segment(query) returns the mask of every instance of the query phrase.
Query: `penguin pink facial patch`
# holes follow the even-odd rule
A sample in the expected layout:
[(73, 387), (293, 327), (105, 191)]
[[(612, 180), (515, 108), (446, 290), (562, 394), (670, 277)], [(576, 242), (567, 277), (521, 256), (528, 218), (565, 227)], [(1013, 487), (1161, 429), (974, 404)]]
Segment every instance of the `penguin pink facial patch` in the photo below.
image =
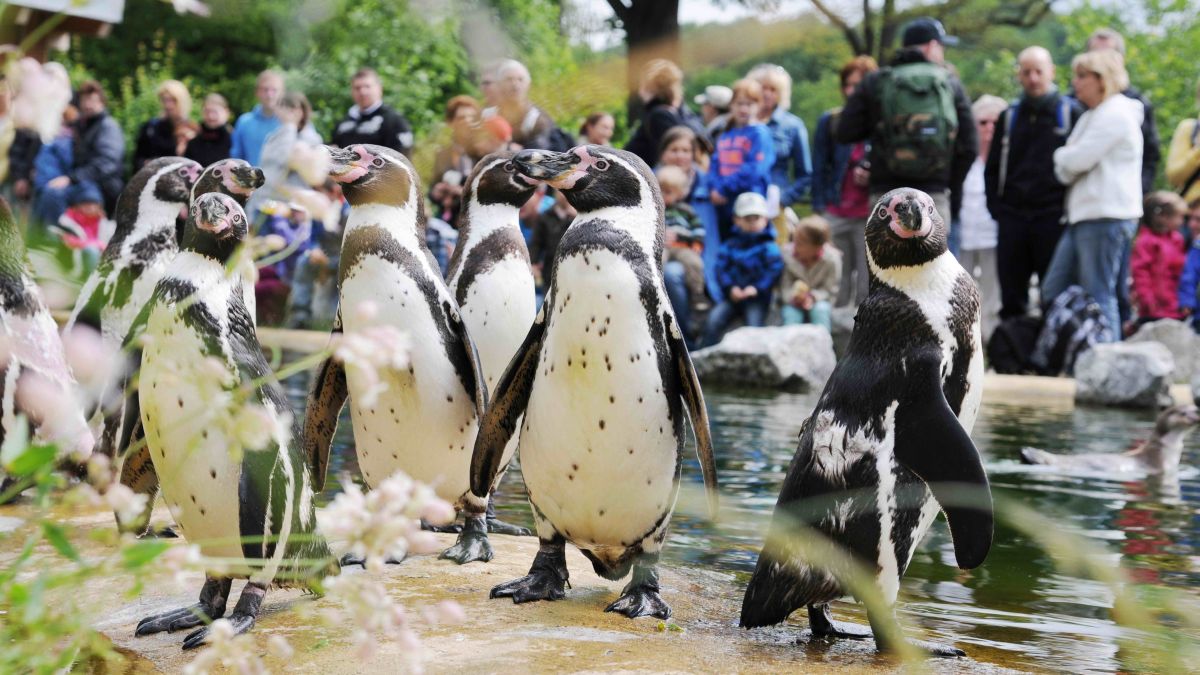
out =
[(356, 146), (355, 149), (360, 159), (352, 163), (348, 164), (346, 169), (342, 171), (330, 171), (330, 177), (337, 182), (344, 183), (350, 183), (358, 180), (369, 172), (369, 168), (374, 158), (370, 153), (360, 146)]
[(903, 226), (900, 218), (895, 209), (902, 202), (907, 199), (903, 196), (895, 196), (890, 201), (888, 205), (883, 208), (888, 217), (888, 226), (896, 236), (906, 239), (929, 236), (933, 228), (933, 223), (927, 212), (922, 207), (921, 214), (921, 225), (919, 229), (911, 230)]
[(581, 162), (571, 169), (546, 182), (557, 189), (569, 189), (573, 188), (576, 182), (587, 175), (587, 169), (598, 161), (589, 154), (585, 146), (579, 146), (570, 151), (580, 157)]

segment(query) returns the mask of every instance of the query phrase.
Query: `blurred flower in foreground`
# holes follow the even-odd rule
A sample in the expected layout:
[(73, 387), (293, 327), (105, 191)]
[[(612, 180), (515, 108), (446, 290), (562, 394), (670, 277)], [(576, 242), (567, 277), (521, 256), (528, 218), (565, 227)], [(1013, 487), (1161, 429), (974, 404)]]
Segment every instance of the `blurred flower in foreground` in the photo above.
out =
[[(380, 393), (387, 389), (385, 378), (389, 371), (399, 371), (409, 367), (410, 345), (408, 334), (391, 325), (380, 324), (336, 334), (332, 346), (334, 359), (343, 363), (347, 372), (347, 380), (353, 396), (369, 407), (374, 405)], [(373, 320), (377, 312), (376, 306), (370, 302), (362, 302), (355, 310), (357, 320), (365, 323)]]
[[(393, 640), (400, 646), (402, 652), (411, 658), (410, 665), (414, 671), (419, 670), (420, 643), (409, 614), (401, 605), (393, 602), (385, 586), (374, 578), (361, 574), (343, 575), (326, 580), (325, 585), (329, 598), (339, 602), (340, 607), (326, 611), (326, 619), (335, 625), (349, 625), (353, 627), (352, 637), (358, 649), (358, 655), (361, 660), (369, 660), (378, 652), (380, 636)], [(444, 601), (421, 612), (421, 618), (429, 625), (460, 622), (466, 617), (460, 606), (452, 601)]]
[(197, 0), (169, 0), (178, 14), (192, 14), (203, 17), (208, 17), (211, 12), (210, 8), (204, 3)]
[(267, 672), (259, 656), (259, 651), (251, 632), (236, 636), (232, 626), (227, 619), (217, 619), (212, 623), (207, 646), (183, 670), (184, 675), (201, 675), (218, 670), (228, 670), (244, 675), (259, 675)]

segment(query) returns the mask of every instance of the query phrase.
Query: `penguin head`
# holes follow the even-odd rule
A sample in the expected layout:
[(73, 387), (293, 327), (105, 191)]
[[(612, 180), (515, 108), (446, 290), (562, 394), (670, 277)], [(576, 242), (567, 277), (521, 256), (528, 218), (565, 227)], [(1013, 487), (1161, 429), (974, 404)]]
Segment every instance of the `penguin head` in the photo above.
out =
[(662, 204), (657, 182), (645, 162), (632, 153), (603, 146), (583, 145), (564, 153), (541, 150), (523, 150), (513, 159), (521, 174), (542, 181), (563, 192), (568, 202), (581, 214), (608, 207), (639, 207), (650, 201), (655, 202), (661, 216)]
[(920, 265), (935, 259), (947, 250), (947, 228), (931, 197), (924, 192), (910, 188), (898, 188), (887, 193), (876, 203), (866, 224), (865, 237), (869, 255), (875, 265), (883, 269), (895, 267)]
[(1194, 404), (1175, 405), (1161, 413), (1156, 422), (1155, 433), (1159, 436), (1164, 436), (1171, 432), (1186, 431), (1200, 423), (1200, 410)]
[(329, 175), (335, 181), (341, 184), (344, 196), (351, 206), (367, 204), (380, 204), (392, 206), (401, 206), (408, 203), (414, 194), (420, 194), (420, 184), (416, 173), (410, 162), (400, 153), (387, 147), (369, 144), (357, 144), (344, 148), (329, 148), (331, 162)]
[(155, 199), (168, 203), (187, 204), (190, 200), (191, 190), (201, 174), (201, 166), (192, 160), (179, 157), (166, 157), (153, 160), (145, 165), (142, 170), (148, 172), (153, 182), (150, 186)]
[(518, 208), (527, 202), (537, 187), (538, 182), (522, 174), (514, 161), (515, 153), (508, 151), (499, 151), (486, 156), (479, 161), (466, 182), (463, 200), (467, 204), (473, 200), (482, 205), (504, 204)]
[(192, 192), (194, 198), (209, 192), (219, 192), (234, 197), (240, 204), (244, 204), (248, 197), (265, 182), (264, 172), (259, 168), (254, 167), (244, 160), (229, 158), (213, 163), (203, 170), (196, 182)]
[(217, 192), (201, 194), (191, 206), (182, 244), (182, 248), (195, 251), (223, 261), (228, 260), (247, 235), (248, 223), (246, 215), (240, 204), (230, 196)]

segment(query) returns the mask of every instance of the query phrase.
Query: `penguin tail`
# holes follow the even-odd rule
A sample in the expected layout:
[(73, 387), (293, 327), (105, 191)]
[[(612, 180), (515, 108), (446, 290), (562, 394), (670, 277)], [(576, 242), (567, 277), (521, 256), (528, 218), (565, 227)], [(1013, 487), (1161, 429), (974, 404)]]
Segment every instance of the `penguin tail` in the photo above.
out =
[(1055, 463), (1055, 455), (1032, 447), (1026, 447), (1021, 449), (1020, 454), (1021, 463), (1029, 465), (1051, 465)]
[(796, 610), (809, 604), (824, 602), (840, 597), (842, 593), (841, 586), (832, 574), (799, 561), (782, 559), (770, 554), (768, 549), (764, 549), (745, 593), (741, 610), (739, 625), (747, 629), (779, 624)]

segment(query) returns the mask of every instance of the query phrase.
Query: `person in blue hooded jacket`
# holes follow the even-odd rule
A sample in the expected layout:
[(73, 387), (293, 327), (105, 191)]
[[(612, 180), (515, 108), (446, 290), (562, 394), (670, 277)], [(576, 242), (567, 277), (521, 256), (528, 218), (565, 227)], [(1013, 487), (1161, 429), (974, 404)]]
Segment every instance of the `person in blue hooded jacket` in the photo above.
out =
[(758, 193), (746, 192), (737, 197), (734, 207), (735, 232), (723, 242), (718, 256), (715, 274), (722, 293), (709, 315), (706, 324), (703, 346), (710, 346), (719, 342), (725, 330), (731, 321), (740, 316), (747, 326), (759, 327), (764, 325), (771, 301), (772, 290), (780, 277), (784, 264), (774, 231), (767, 218), (767, 206), (765, 198)]
[(762, 87), (756, 80), (742, 79), (733, 84), (734, 97), (731, 106), (729, 125), (718, 139), (708, 173), (711, 200), (717, 211), (721, 240), (730, 236), (733, 226), (733, 201), (742, 193), (753, 192), (765, 197), (771, 182), (771, 172), (775, 162), (775, 149), (770, 130), (758, 121), (758, 114), (763, 101)]

